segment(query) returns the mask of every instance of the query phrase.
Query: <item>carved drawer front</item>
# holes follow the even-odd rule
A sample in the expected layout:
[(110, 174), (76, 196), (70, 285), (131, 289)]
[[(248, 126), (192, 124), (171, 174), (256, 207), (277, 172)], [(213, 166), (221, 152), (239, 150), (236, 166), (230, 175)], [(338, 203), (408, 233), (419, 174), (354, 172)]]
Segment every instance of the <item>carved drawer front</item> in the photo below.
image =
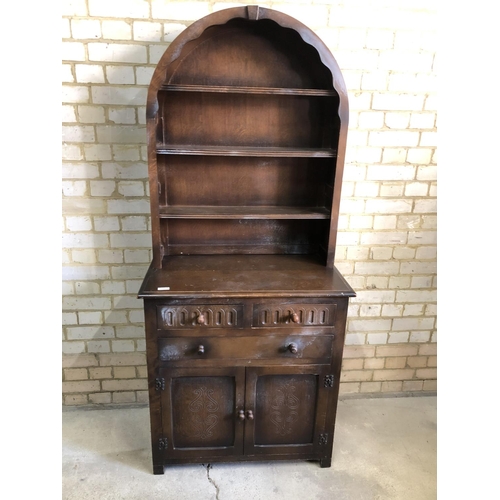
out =
[(159, 329), (188, 328), (198, 327), (233, 328), (241, 327), (243, 322), (243, 305), (199, 305), (177, 306), (157, 306), (157, 324)]
[(332, 342), (333, 336), (327, 335), (316, 336), (310, 335), (280, 335), (282, 336), (242, 337), (176, 337), (159, 339), (159, 357), (161, 361), (203, 360), (216, 359), (232, 360), (239, 359), (306, 359), (324, 363), (330, 363), (332, 352)]
[(325, 326), (331, 326), (334, 324), (336, 312), (336, 304), (289, 304), (287, 305), (263, 303), (261, 304), (255, 304), (253, 310), (253, 327), (277, 327), (312, 326), (316, 327)]

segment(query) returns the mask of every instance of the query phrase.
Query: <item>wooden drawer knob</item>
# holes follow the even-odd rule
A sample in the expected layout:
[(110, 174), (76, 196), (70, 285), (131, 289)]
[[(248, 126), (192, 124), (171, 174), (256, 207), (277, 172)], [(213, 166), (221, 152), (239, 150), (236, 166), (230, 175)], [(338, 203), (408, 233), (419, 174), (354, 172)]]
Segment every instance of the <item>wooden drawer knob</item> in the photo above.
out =
[(199, 325), (202, 325), (206, 324), (206, 318), (204, 314), (200, 313), (197, 317), (196, 320)]
[(252, 420), (254, 419), (253, 411), (252, 410), (248, 410), (247, 413), (247, 419)]
[(299, 323), (300, 319), (298, 314), (297, 313), (293, 313), (291, 316), (292, 321), (295, 323)]
[(292, 354), (296, 354), (298, 350), (297, 344), (293, 343), (291, 343), (288, 345), (288, 349)]
[(204, 346), (203, 345), (199, 345), (197, 351), (199, 355), (200, 355), (204, 354), (205, 350)]
[(238, 419), (241, 421), (245, 420), (245, 415), (243, 410), (240, 410), (238, 413)]

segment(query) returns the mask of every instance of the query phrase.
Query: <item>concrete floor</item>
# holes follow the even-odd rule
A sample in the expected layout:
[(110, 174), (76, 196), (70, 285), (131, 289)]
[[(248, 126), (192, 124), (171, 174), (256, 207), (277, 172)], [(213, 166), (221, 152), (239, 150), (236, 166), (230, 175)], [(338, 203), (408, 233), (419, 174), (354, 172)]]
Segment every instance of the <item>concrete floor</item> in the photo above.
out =
[(179, 500), (321, 500), (325, 499), (338, 500), (427, 500), (436, 498), (436, 397), (409, 397), (403, 398), (348, 399), (339, 402), (332, 468), (321, 469), (317, 462), (283, 462), (189, 465), (165, 467), (165, 475), (152, 475), (149, 435), (149, 416), (147, 408), (63, 411), (63, 500), (136, 500), (172, 499)]

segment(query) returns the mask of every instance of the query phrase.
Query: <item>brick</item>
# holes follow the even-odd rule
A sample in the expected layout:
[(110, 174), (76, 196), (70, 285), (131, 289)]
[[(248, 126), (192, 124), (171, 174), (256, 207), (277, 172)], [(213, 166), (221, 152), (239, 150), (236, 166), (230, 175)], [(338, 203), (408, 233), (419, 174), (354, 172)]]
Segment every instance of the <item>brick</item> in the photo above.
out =
[[(84, 295), (100, 295), (100, 287), (97, 282), (85, 281), (75, 282), (75, 289), (77, 294)], [(89, 280), (93, 278), (88, 278)], [(87, 277), (83, 278), (87, 279)]]
[[(139, 196), (144, 196), (145, 191), (144, 190), (144, 183), (137, 181), (120, 181), (118, 184), (118, 192), (122, 195), (126, 197)], [(144, 224), (141, 224), (141, 229), (146, 229), (145, 221)], [(144, 218), (135, 218), (138, 219), (144, 220)]]
[(425, 262), (427, 261), (419, 262), (412, 261), (408, 262), (401, 262), (401, 274), (432, 274), (436, 273), (436, 262), (432, 261), (433, 262)]
[(428, 52), (418, 52), (394, 50), (394, 51), (386, 50), (388, 51), (381, 51), (377, 66), (379, 69), (392, 70), (396, 69), (401, 72), (429, 72), (432, 70), (433, 54)]
[(136, 393), (137, 403), (141, 403), (145, 404), (149, 403), (149, 395), (148, 391), (136, 391)]
[(418, 350), (418, 346), (410, 346), (412, 345), (404, 346), (399, 346), (393, 345), (395, 346), (383, 346), (377, 347), (376, 353), (377, 357), (381, 357), (404, 356), (413, 356), (417, 354)]
[(87, 344), (87, 348), (89, 352), (98, 353), (106, 353), (110, 352), (110, 345), (109, 341), (105, 340), (101, 340), (99, 341), (88, 341)]
[(84, 250), (71, 250), (72, 263), (94, 264), (96, 261), (95, 250), (86, 249)]
[(412, 183), (407, 183), (405, 189), (405, 196), (427, 196), (429, 189), (429, 185), (428, 183), (420, 182), (410, 182)]
[(369, 289), (387, 289), (388, 287), (388, 277), (384, 276), (368, 276), (366, 280), (366, 288)]
[(103, 234), (74, 233), (66, 233), (62, 235), (63, 239), (62, 246), (64, 248), (91, 248), (108, 247), (108, 236)]
[(376, 393), (381, 391), (381, 382), (361, 382), (360, 392), (363, 393)]
[(367, 275), (393, 275), (398, 273), (399, 269), (399, 262), (355, 262), (355, 270), (356, 274)]
[(373, 376), (373, 381), (395, 381), (411, 379), (413, 377), (414, 371), (413, 369), (386, 369), (382, 370), (374, 371)]
[(141, 310), (135, 311), (131, 311), (128, 313), (129, 317), (129, 321), (133, 323), (144, 323), (144, 312), (141, 308)]
[(356, 303), (390, 303), (394, 302), (396, 295), (394, 291), (384, 290), (359, 290), (356, 297), (351, 299), (351, 302)]
[(140, 160), (140, 151), (139, 146), (131, 145), (127, 145), (116, 144), (112, 145), (113, 155), (113, 159), (117, 161), (125, 160), (126, 161), (136, 161)]
[(70, 342), (63, 342), (62, 345), (62, 350), (63, 354), (70, 355), (84, 353), (85, 351), (85, 344), (86, 343), (82, 342), (68, 341)]
[(427, 357), (425, 356), (412, 356), (407, 358), (407, 363), (409, 367), (414, 368), (419, 368), (426, 367), (427, 365)]
[[(409, 163), (426, 165), (430, 163), (431, 158), (433, 150), (429, 148), (412, 148), (408, 150), (407, 156), (407, 160)], [(417, 172), (417, 179), (422, 180), (429, 180), (427, 179), (419, 179), (418, 172), (420, 172), (420, 167)]]
[(375, 347), (369, 346), (346, 346), (344, 350), (343, 358), (372, 358), (375, 354)]
[(117, 294), (121, 294), (125, 293), (125, 286), (123, 282), (113, 281), (105, 281), (101, 283), (102, 291), (103, 294), (112, 294), (110, 295)]
[[(79, 121), (83, 123), (104, 123), (105, 121), (104, 108), (101, 106), (96, 106), (88, 105), (86, 106), (82, 105), (78, 107)], [(98, 145), (91, 145), (95, 148)], [(83, 149), (85, 150), (86, 145)]]
[(136, 372), (135, 367), (116, 367), (114, 368), (113, 369), (113, 374), (115, 379), (126, 379), (135, 378), (136, 376)]
[(63, 105), (62, 108), (62, 122), (76, 122), (77, 120), (74, 106), (68, 105)]
[(101, 324), (102, 322), (102, 312), (98, 311), (94, 311), (96, 312), (78, 312), (78, 317), (79, 321), (78, 321), (80, 325), (91, 324)]
[(382, 382), (381, 388), (381, 392), (400, 392), (402, 389), (402, 382), (395, 382), (385, 381), (387, 382)]
[(370, 258), (373, 260), (382, 260), (386, 261), (391, 259), (392, 257), (393, 249), (389, 247), (373, 247), (370, 251)]
[(350, 371), (345, 371), (341, 372), (341, 382), (347, 382), (366, 381), (370, 381), (372, 377), (373, 372), (369, 370), (354, 370)]
[(170, 42), (174, 40), (186, 27), (185, 25), (178, 23), (165, 23), (164, 26), (164, 41), (166, 42)]
[(97, 326), (81, 326), (77, 327), (67, 327), (67, 336), (68, 340), (81, 340), (88, 339), (105, 338), (103, 339), (112, 338), (115, 336), (114, 329), (113, 327), (107, 326), (95, 327)]
[(390, 163), (400, 164), (405, 162), (407, 154), (408, 148), (402, 148), (384, 147), (382, 158), (382, 163), (387, 163), (392, 164)]
[(415, 200), (415, 206), (413, 212), (416, 213), (433, 213), (437, 212), (437, 204), (436, 199), (426, 199), (424, 200)]
[(132, 352), (135, 350), (135, 346), (133, 341), (129, 340), (117, 340), (111, 342), (112, 351), (115, 352)]
[(85, 48), (83, 43), (77, 42), (62, 42), (61, 47), (62, 45), (62, 61), (85, 61)]
[(146, 350), (146, 343), (145, 339), (140, 339), (135, 341), (136, 343), (136, 351), (141, 352), (145, 352)]
[[(112, 86), (110, 85), (104, 86), (92, 85), (91, 90), (92, 102), (96, 104), (121, 105), (139, 105), (145, 103), (147, 89), (135, 87)], [(145, 133), (143, 129), (133, 127), (103, 126), (98, 129), (98, 133), (100, 142), (106, 142), (141, 143), (145, 141)], [(132, 140), (130, 134), (136, 134), (135, 140)], [(125, 133), (126, 137), (121, 138)]]
[(146, 47), (139, 45), (112, 43), (88, 43), (89, 61), (96, 61), (120, 63), (147, 63), (147, 52)]
[[(89, 98), (89, 89), (84, 86), (79, 86), (73, 85), (71, 86), (67, 85), (63, 85), (62, 90), (62, 103), (73, 103), (88, 102)], [(68, 139), (64, 139), (64, 135), (63, 134), (63, 141)], [(65, 129), (63, 126), (63, 132)]]
[(120, 229), (119, 219), (115, 216), (94, 216), (94, 226), (96, 231), (116, 231)]
[(87, 188), (87, 183), (84, 181), (62, 181), (61, 185), (63, 194), (65, 196), (76, 196), (80, 197), (85, 195)]
[(62, 325), (72, 325), (77, 324), (77, 317), (76, 313), (62, 313)]
[(360, 308), (359, 315), (365, 317), (369, 317), (380, 316), (382, 307), (381, 305), (370, 305), (363, 304)]
[(407, 358), (405, 357), (387, 357), (385, 363), (385, 368), (388, 369), (396, 369), (405, 368)]
[(421, 391), (423, 388), (423, 381), (416, 381), (410, 380), (412, 381), (403, 381), (402, 391)]
[(345, 29), (340, 30), (338, 38), (338, 47), (341, 49), (361, 49), (365, 47), (366, 30), (361, 28), (355, 29), (343, 28)]
[(122, 164), (118, 163), (104, 163), (102, 166), (102, 172), (103, 178), (118, 179), (147, 179), (147, 165), (140, 163), (135, 163), (131, 165)]
[(368, 29), (366, 40), (366, 48), (371, 49), (389, 49), (393, 48), (395, 35), (393, 31), (391, 30)]
[(74, 39), (91, 39), (100, 38), (101, 32), (100, 24), (99, 20), (78, 19), (71, 19), (71, 27), (72, 35)]
[(71, 231), (87, 231), (92, 229), (92, 221), (90, 217), (86, 216), (67, 216), (66, 219), (66, 227)]
[(155, 19), (182, 20), (188, 21), (191, 20), (196, 20), (206, 15), (210, 12), (209, 3), (207, 2), (197, 2), (189, 1), (185, 2), (173, 1), (165, 2), (162, 0), (152, 0), (151, 6), (152, 8), (152, 17)]
[(88, 126), (62, 126), (62, 137), (63, 141), (70, 142), (95, 142), (94, 127)]
[(427, 132), (423, 131), (422, 133), (421, 131), (421, 136), (419, 144), (419, 146), (427, 147), (430, 146), (437, 146), (437, 132), (433, 131), (431, 132)]
[(122, 354), (115, 354), (99, 355), (99, 362), (100, 366), (125, 366), (146, 365), (146, 358), (144, 354), (140, 353), (126, 353)]
[(137, 379), (133, 380), (106, 380), (102, 381), (102, 389), (105, 391), (124, 391), (143, 390), (147, 390), (147, 381), (142, 379)]
[(71, 178), (76, 179), (95, 178), (99, 176), (99, 169), (96, 164), (88, 163), (77, 164), (73, 163), (66, 163), (62, 165), (62, 177), (67, 179)]
[(135, 79), (134, 68), (130, 66), (106, 66), (106, 76), (109, 83), (114, 84), (135, 84)]
[(437, 180), (437, 167), (434, 165), (426, 165), (424, 166), (419, 166), (417, 170), (417, 177), (416, 175), (417, 180), (428, 180), (432, 181)]
[(111, 273), (114, 279), (142, 279), (147, 271), (148, 266), (131, 265), (127, 266), (117, 266), (111, 268)]
[(420, 129), (431, 129), (435, 127), (436, 114), (431, 112), (416, 112), (412, 113), (411, 112), (410, 125), (411, 128)]
[(82, 354), (75, 356), (64, 356), (62, 362), (62, 367), (67, 368), (90, 367), (98, 365), (98, 361), (95, 355)]
[(120, 392), (118, 393), (113, 393), (112, 395), (113, 399), (113, 403), (131, 403), (136, 401), (136, 396), (134, 392)]
[(411, 281), (411, 288), (432, 288), (433, 286), (432, 282), (433, 280), (433, 276), (412, 276)]
[(411, 212), (412, 206), (412, 202), (407, 200), (400, 200), (368, 199), (366, 202), (366, 212), (369, 213), (407, 213)]
[(349, 332), (362, 332), (385, 331), (390, 330), (391, 324), (391, 320), (381, 319), (364, 319), (360, 320), (349, 320)]
[(103, 38), (114, 40), (132, 40), (132, 30), (130, 24), (124, 21), (120, 21), (102, 20), (102, 34)]
[(71, 368), (69, 369), (64, 369), (64, 377), (65, 381), (87, 380), (89, 378), (88, 376), (88, 372), (86, 368)]
[(99, 180), (95, 181), (90, 181), (90, 191), (92, 196), (108, 197), (112, 195), (115, 191), (116, 185), (114, 181), (102, 181)]
[(343, 359), (342, 364), (342, 370), (361, 370), (363, 367), (363, 359)]
[(387, 333), (369, 333), (371, 334), (367, 334), (367, 342), (368, 344), (377, 345), (385, 344), (387, 343), (388, 335)]
[(79, 160), (83, 159), (83, 157), (80, 145), (64, 144), (62, 144), (62, 159), (65, 160), (71, 161), (72, 160)]
[(430, 391), (436, 391), (437, 389), (437, 381), (435, 380), (424, 380), (423, 383), (423, 390)]
[(68, 395), (64, 396), (64, 401), (65, 405), (70, 406), (84, 405), (88, 403), (88, 399), (87, 395), (83, 394), (74, 394), (72, 395)]
[(119, 250), (98, 250), (98, 261), (102, 263), (123, 263), (123, 251)]
[(63, 382), (62, 385), (63, 389), (63, 393), (93, 392), (100, 390), (100, 383), (97, 381), (73, 381), (71, 382)]
[(356, 382), (352, 383), (340, 383), (339, 392), (339, 394), (342, 394), (359, 393), (360, 386), (360, 382)]
[(400, 290), (396, 292), (396, 300), (403, 303), (408, 302), (419, 302), (417, 303), (426, 302), (436, 302), (436, 290)]
[(118, 3), (114, 0), (88, 0), (89, 13), (91, 16), (100, 17), (131, 18), (149, 18), (149, 4), (147, 0), (120, 0)]
[(128, 322), (127, 318), (126, 311), (119, 311), (113, 310), (115, 311), (104, 311), (105, 319), (105, 323), (108, 324), (124, 324)]
[(148, 263), (151, 259), (150, 260), (149, 250), (124, 250), (125, 263)]
[(380, 369), (384, 367), (385, 359), (383, 358), (368, 358), (364, 360), (364, 368), (367, 369)]
[(386, 181), (381, 184), (380, 191), (380, 197), (390, 197), (394, 198), (403, 196), (404, 186), (401, 182), (390, 182)]
[(401, 146), (410, 147), (417, 146), (419, 141), (419, 133), (414, 131), (372, 131), (369, 133), (368, 146)]
[[(396, 228), (397, 222), (397, 216), (393, 215), (385, 216), (386, 215), (379, 216), (374, 216), (374, 224), (373, 229), (392, 229)], [(362, 239), (367, 238), (372, 240), (376, 240), (380, 241), (380, 239), (374, 235), (372, 236), (368, 236), (362, 235)], [(397, 237), (401, 237), (401, 234)]]
[(370, 165), (367, 170), (367, 180), (381, 180), (385, 181), (400, 180), (414, 180), (416, 173), (416, 167), (409, 165)]
[[(150, 205), (148, 200), (134, 200), (129, 199), (125, 200), (109, 200), (107, 203), (107, 212), (110, 214), (147, 214), (150, 210)], [(122, 241), (136, 239), (138, 242), (142, 240), (142, 244), (134, 246), (151, 246), (151, 241), (146, 245), (145, 241), (146, 234), (132, 236), (130, 235), (114, 235), (115, 242), (112, 243), (113, 246), (125, 246)]]
[[(89, 161), (104, 160), (111, 160), (112, 156), (111, 155), (111, 145), (91, 144), (85, 144), (84, 149), (85, 159)], [(106, 120), (104, 119), (104, 111), (103, 109), (102, 121)]]
[(111, 403), (111, 393), (96, 393), (94, 394), (90, 394), (88, 395), (89, 401), (90, 402), (94, 404), (106, 404)]
[(133, 35), (134, 40), (143, 41), (162, 41), (162, 24), (158, 23), (137, 21), (133, 23)]
[(83, 16), (87, 15), (87, 9), (85, 0), (65, 0), (62, 4), (62, 15), (71, 16)]
[(111, 378), (111, 368), (89, 368), (89, 375), (91, 380), (96, 380), (108, 378)]
[(392, 331), (414, 330), (432, 329), (434, 325), (434, 318), (395, 318), (393, 322)]
[(111, 309), (111, 302), (110, 298), (102, 297), (63, 297), (63, 309), (68, 310), (98, 310)]
[(437, 377), (437, 369), (435, 368), (422, 368), (416, 370), (416, 376), (417, 378), (426, 379), (436, 379)]
[(423, 342), (429, 342), (431, 333), (430, 331), (416, 331), (410, 333), (410, 342), (414, 343)]
[(136, 113), (135, 108), (129, 108), (109, 108), (108, 112), (109, 120), (114, 123), (119, 124), (134, 124), (137, 122), (136, 117)]

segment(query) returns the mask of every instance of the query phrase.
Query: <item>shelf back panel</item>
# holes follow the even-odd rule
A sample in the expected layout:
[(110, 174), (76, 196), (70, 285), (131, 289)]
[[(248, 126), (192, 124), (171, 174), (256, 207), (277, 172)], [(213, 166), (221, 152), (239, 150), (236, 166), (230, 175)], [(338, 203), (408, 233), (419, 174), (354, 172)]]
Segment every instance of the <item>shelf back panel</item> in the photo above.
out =
[(235, 157), (158, 155), (159, 180), (162, 194), (160, 206), (241, 206), (296, 206), (325, 207), (327, 202), (332, 200), (328, 197), (328, 185), (333, 182), (332, 159), (298, 158), (258, 158)]

